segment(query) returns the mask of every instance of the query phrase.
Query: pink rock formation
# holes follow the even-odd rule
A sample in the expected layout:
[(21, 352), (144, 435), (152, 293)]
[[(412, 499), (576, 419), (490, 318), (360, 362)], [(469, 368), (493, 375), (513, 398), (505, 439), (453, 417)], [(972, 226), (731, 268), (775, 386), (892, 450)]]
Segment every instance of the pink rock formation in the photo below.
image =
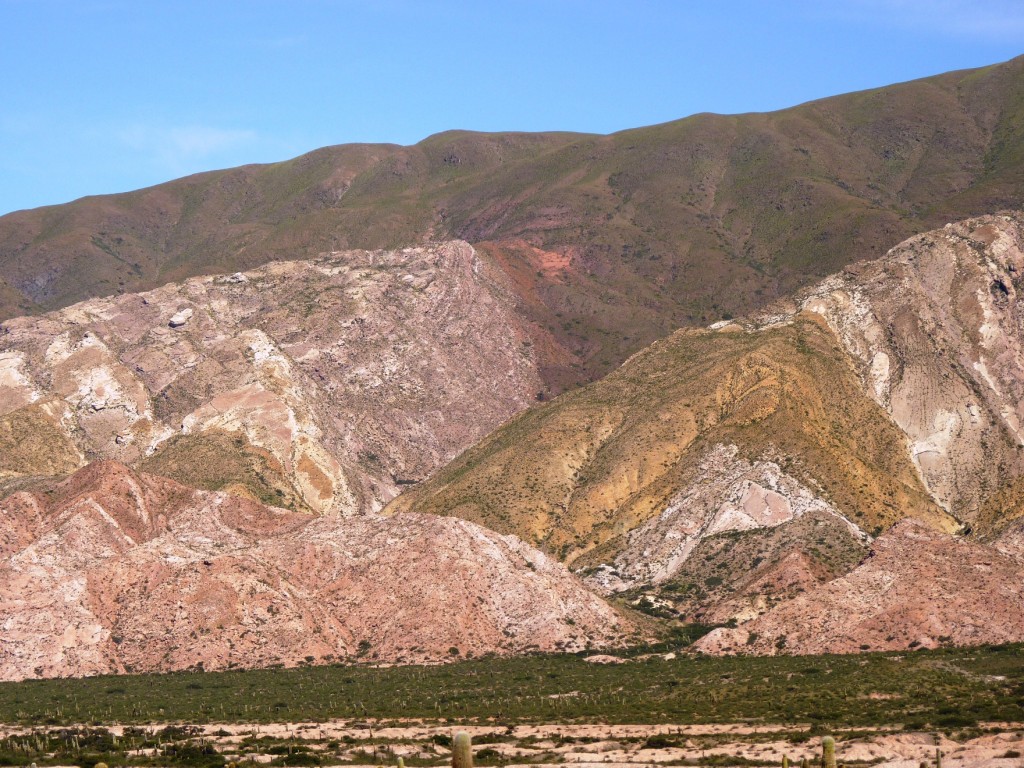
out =
[(90, 464), (47, 493), (17, 492), (0, 503), (0, 679), (174, 670), (202, 665), (207, 669), (358, 660), (386, 663), (437, 661), (475, 654), (601, 647), (621, 639), (632, 625), (586, 589), (560, 564), (511, 536), (502, 536), (465, 521), (415, 514), (389, 518), (369, 515), (353, 518), (321, 517), (285, 511), (226, 494), (199, 491), (107, 461)]
[[(81, 466), (91, 456), (134, 464), (165, 447), (174, 436), (230, 433), (265, 453), (280, 471), (302, 507), (329, 515), (377, 511), (400, 490), (403, 481), (420, 480), (532, 402), (541, 385), (531, 339), (500, 270), (481, 259), (467, 243), (457, 241), (394, 251), (330, 253), (309, 261), (275, 262), (244, 274), (195, 278), (144, 293), (89, 300), (47, 315), (12, 319), (0, 324), (0, 419), (28, 410), (49, 429), (59, 430), (74, 447), (66, 459)], [(27, 461), (13, 462), (0, 453), (0, 481), (25, 472)], [(38, 473), (50, 474), (42, 456), (35, 458)]]
[(697, 642), (697, 648), (708, 653), (801, 654), (857, 652), (861, 650), (904, 650), (910, 648), (1024, 641), (1024, 562), (987, 545), (935, 531), (916, 521), (905, 520), (876, 540), (868, 558), (852, 572), (795, 597), (735, 629), (717, 629)]

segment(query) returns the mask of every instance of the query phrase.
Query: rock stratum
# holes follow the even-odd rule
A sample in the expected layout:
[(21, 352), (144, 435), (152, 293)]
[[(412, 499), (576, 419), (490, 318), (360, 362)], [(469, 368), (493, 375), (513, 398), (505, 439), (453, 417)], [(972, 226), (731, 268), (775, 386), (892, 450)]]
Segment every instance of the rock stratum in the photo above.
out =
[[(20, 677), (358, 660), (399, 663), (493, 653), (600, 647), (634, 636), (640, 623), (619, 616), (599, 594), (670, 620), (722, 625), (698, 645), (708, 653), (810, 653), (1021, 640), (1022, 453), (1024, 214), (1010, 212), (962, 221), (913, 237), (873, 262), (857, 264), (749, 317), (676, 332), (638, 352), (605, 378), (544, 403), (545, 371), (575, 359), (552, 329), (536, 322), (535, 301), (493, 250), (456, 241), (403, 250), (333, 252), (308, 261), (274, 262), (249, 272), (193, 278), (144, 293), (90, 300), (41, 316), (16, 318), (0, 324), (0, 482), (5, 488), (1, 675)], [(533, 249), (537, 271), (567, 269), (555, 254)]]
[[(1021, 388), (1024, 384), (1024, 312), (1017, 293), (1024, 285), (1024, 216), (1010, 213), (962, 221), (907, 240), (876, 261), (854, 266), (749, 319), (723, 322), (703, 331), (684, 330), (653, 344), (606, 378), (527, 412), (501, 428), (426, 481), (393, 501), (388, 512), (417, 511), (456, 515), (519, 536), (562, 556), (600, 593), (621, 593), (651, 613), (707, 623), (740, 622), (702, 641), (705, 650), (741, 652), (823, 652), (1024, 639), (1024, 626), (1000, 618), (1020, 610), (1019, 566), (1007, 552), (1020, 545), (1016, 521), (1021, 515)], [(872, 625), (872, 610), (886, 614)], [(802, 624), (808, 632), (782, 630)]]
[(513, 537), (498, 535), (469, 522), (425, 515), (337, 517), (306, 514), (275, 508), (229, 494), (194, 490), (170, 480), (132, 471), (115, 461), (94, 462), (46, 492), (17, 492), (0, 503), (0, 679), (263, 666), (363, 660), (376, 663), (433, 662), (472, 655), (581, 649), (617, 643), (635, 628), (557, 562)]
[(533, 340), (545, 335), (520, 317), (502, 276), (465, 243), (454, 242), (395, 251), (333, 253), (308, 261), (274, 263), (246, 273), (193, 279), (144, 293), (86, 301), (47, 315), (9, 320), (0, 325), (0, 483), (12, 488), (34, 476), (62, 475), (94, 459), (112, 459), (211, 490), (229, 489), (275, 505), (325, 514), (354, 514), (378, 510), (405, 485), (424, 478), (532, 401), (541, 386)]

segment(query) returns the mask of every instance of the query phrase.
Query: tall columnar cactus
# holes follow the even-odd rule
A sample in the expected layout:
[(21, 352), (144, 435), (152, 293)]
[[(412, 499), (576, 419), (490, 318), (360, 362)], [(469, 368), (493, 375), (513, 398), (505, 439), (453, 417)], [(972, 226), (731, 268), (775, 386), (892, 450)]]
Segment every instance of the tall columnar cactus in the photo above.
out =
[(801, 768), (810, 768), (810, 763), (809, 759), (805, 757), (805, 758), (802, 759), (801, 764)]
[(452, 768), (472, 768), (473, 764), (472, 760), (471, 737), (467, 732), (461, 731), (456, 733), (452, 743)]
[(835, 752), (835, 740), (832, 736), (827, 736), (822, 739), (822, 768), (837, 768)]
[(402, 757), (398, 757), (397, 760), (397, 768), (405, 768), (404, 760)]
[(941, 768), (941, 758), (942, 756), (941, 749), (937, 747), (936, 749), (935, 764), (936, 768)]
[(782, 768), (790, 768), (790, 764), (788, 756), (784, 755), (782, 759)]

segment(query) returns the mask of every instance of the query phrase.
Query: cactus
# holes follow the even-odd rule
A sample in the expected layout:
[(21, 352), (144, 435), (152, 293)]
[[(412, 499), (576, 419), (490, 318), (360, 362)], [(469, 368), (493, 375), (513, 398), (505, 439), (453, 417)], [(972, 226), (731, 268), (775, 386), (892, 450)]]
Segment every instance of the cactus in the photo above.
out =
[(397, 760), (397, 768), (405, 768), (404, 761), (403, 757), (398, 757)]
[(810, 768), (810, 763), (809, 759), (805, 757), (805, 758), (802, 759), (801, 764), (801, 768)]
[(472, 760), (471, 737), (467, 732), (461, 731), (455, 734), (452, 744), (452, 768), (472, 768), (473, 764)]
[(788, 757), (784, 755), (782, 759), (782, 768), (790, 768), (790, 765)]
[(104, 762), (97, 762), (94, 766), (94, 768), (108, 768), (107, 764)]
[(827, 736), (822, 739), (822, 768), (837, 768), (835, 753), (835, 740), (832, 736)]
[(941, 768), (941, 758), (942, 756), (941, 749), (937, 747), (936, 750), (935, 764), (936, 768)]

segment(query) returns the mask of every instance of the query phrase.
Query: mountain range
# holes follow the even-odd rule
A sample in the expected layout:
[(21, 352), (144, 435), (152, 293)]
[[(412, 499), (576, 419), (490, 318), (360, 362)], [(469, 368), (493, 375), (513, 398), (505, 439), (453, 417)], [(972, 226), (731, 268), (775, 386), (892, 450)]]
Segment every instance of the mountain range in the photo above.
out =
[(1023, 59), (819, 101), (768, 115), (702, 116), (608, 136), (448, 133), (411, 146), (329, 147), (285, 163), (214, 172), (128, 193), (0, 217), (0, 523), (4, 678), (344, 661), (429, 662), (480, 654), (601, 648), (648, 639), (679, 623), (717, 627), (694, 646), (707, 654), (843, 652), (1022, 640), (1024, 553), (1024, 315), (1016, 302), (1024, 282)]
[[(872, 554), (871, 539), (911, 518), (947, 541), (951, 570), (965, 563), (952, 543), (967, 536), (983, 550), (1015, 535), (1022, 510), (1018, 498), (1022, 468), (1020, 422), (1024, 319), (1015, 293), (1024, 282), (1024, 217), (1019, 213), (970, 219), (907, 240), (880, 259), (850, 267), (757, 315), (699, 330), (681, 330), (643, 350), (606, 378), (521, 414), (391, 504), (386, 512), (414, 511), (457, 516), (518, 536), (558, 554), (602, 594), (622, 593), (664, 615), (715, 624), (753, 619), (782, 602), (858, 568)], [(927, 638), (892, 629), (875, 649), (958, 636), (937, 623)], [(916, 610), (932, 616), (928, 598), (907, 586)], [(816, 650), (838, 650), (826, 634), (815, 636)], [(904, 551), (891, 561), (904, 566), (916, 560)], [(1019, 587), (1011, 581), (1015, 609), (1022, 607)], [(895, 540), (914, 550), (912, 536)]]
[(203, 274), (232, 273), (275, 260), (304, 259), (340, 250), (399, 248), (458, 237), (479, 246), (515, 278), (533, 319), (549, 329), (574, 356), (545, 362), (544, 379), (553, 391), (606, 374), (632, 353), (681, 326), (696, 326), (747, 313), (856, 261), (877, 257), (908, 236), (963, 218), (1018, 206), (1023, 189), (1024, 57), (1006, 63), (812, 102), (779, 112), (730, 116), (702, 114), (665, 124), (608, 135), (447, 132), (413, 146), (343, 145), (319, 150), (287, 162), (205, 173), (136, 192), (85, 198), (73, 203), (11, 214), (0, 219), (0, 318), (56, 309), (86, 298), (136, 291)]

